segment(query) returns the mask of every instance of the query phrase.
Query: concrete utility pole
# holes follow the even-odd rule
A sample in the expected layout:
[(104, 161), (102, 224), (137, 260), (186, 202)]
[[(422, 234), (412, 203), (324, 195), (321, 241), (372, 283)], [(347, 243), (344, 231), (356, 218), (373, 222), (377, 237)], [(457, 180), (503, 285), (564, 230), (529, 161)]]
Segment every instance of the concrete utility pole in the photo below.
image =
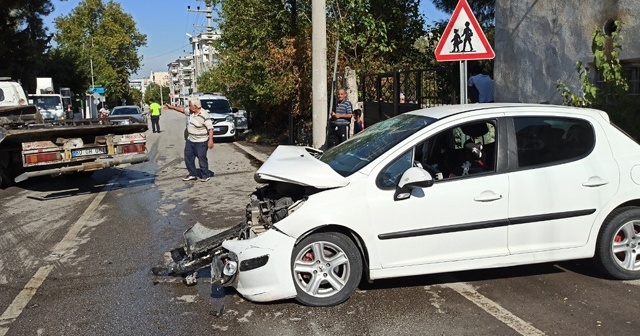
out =
[[(211, 69), (213, 65), (213, 48), (212, 43), (215, 34), (213, 28), (213, 20), (212, 15), (213, 11), (211, 6), (207, 3), (206, 9), (201, 10), (199, 6), (194, 10), (187, 6), (189, 12), (205, 13), (207, 20), (207, 33), (201, 36), (200, 37), (199, 41), (206, 41), (208, 48), (208, 67), (205, 68)], [(204, 60), (202, 66), (198, 66), (199, 70), (205, 69)], [(194, 57), (197, 57), (196, 63), (200, 62), (199, 61), (199, 57), (196, 56), (194, 47)], [(204, 48), (199, 49), (204, 53)], [(197, 77), (198, 73), (194, 76)]]
[(327, 70), (326, 66), (327, 62), (326, 35), (326, 0), (312, 0), (312, 105), (312, 114), (313, 148), (321, 148), (325, 143), (329, 113), (327, 109)]

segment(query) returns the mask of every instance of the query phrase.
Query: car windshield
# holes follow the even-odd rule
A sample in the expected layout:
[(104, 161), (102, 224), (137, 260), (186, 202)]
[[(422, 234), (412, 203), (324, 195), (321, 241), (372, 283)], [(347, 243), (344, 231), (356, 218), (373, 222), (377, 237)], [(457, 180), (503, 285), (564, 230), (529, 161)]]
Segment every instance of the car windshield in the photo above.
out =
[(33, 101), (35, 105), (42, 109), (54, 109), (58, 107), (62, 108), (62, 102), (60, 97), (54, 96), (32, 96)]
[(321, 155), (319, 160), (327, 164), (338, 173), (343, 176), (348, 176), (359, 170), (384, 153), (419, 130), (434, 122), (436, 119), (428, 117), (415, 115), (404, 114), (375, 124), (367, 128), (348, 141), (338, 146), (330, 148)]
[(202, 108), (206, 109), (209, 113), (226, 114), (230, 113), (231, 109), (228, 100), (224, 99), (201, 99)]
[(111, 115), (135, 115), (140, 114), (139, 110), (137, 108), (133, 107), (117, 107), (112, 110)]

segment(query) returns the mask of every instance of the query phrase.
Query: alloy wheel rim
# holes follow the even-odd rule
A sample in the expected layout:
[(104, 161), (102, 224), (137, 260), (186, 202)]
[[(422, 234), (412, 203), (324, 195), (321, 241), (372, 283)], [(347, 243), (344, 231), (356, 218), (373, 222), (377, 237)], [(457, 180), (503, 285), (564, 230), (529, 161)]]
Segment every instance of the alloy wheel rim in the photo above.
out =
[(293, 267), (294, 279), (300, 289), (309, 295), (320, 298), (330, 297), (343, 289), (349, 279), (351, 269), (349, 260), (343, 250), (338, 246), (330, 242), (322, 241), (309, 244), (302, 249), (296, 256)]
[(635, 271), (640, 270), (640, 221), (633, 220), (635, 221), (630, 221), (620, 226), (614, 236), (611, 247), (611, 251), (614, 259), (619, 266), (629, 271)]

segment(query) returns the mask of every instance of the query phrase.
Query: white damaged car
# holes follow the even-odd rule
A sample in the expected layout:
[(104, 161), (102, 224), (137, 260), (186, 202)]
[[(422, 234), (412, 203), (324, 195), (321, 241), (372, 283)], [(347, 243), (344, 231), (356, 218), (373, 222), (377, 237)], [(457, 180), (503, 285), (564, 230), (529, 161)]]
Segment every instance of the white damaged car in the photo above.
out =
[[(260, 302), (292, 298), (311, 306), (332, 306), (348, 300), (363, 277), (368, 280), (586, 258), (592, 258), (605, 274), (616, 279), (640, 279), (640, 145), (611, 123), (606, 113), (597, 110), (548, 105), (510, 104), (505, 103), (446, 106), (409, 112), (373, 125), (347, 141), (322, 153), (307, 147), (279, 146), (255, 174), (255, 181), (265, 184), (252, 194), (245, 223), (239, 226), (239, 238), (225, 237), (219, 241), (192, 239), (189, 249), (193, 262), (206, 255), (201, 261), (211, 264), (213, 281), (234, 288), (247, 299)], [(219, 245), (223, 239), (221, 247), (204, 251), (194, 247)]]

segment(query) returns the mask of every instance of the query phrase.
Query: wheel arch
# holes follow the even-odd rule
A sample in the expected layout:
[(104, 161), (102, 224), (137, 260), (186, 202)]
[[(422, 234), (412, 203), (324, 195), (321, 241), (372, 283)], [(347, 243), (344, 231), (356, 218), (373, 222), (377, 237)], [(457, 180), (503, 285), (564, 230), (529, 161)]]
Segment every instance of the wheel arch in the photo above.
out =
[(328, 233), (335, 232), (340, 233), (346, 236), (354, 242), (360, 253), (362, 258), (363, 264), (363, 274), (366, 278), (368, 282), (371, 282), (369, 268), (369, 254), (368, 249), (364, 241), (361, 236), (351, 229), (347, 227), (341, 225), (335, 224), (327, 224), (329, 225), (320, 226), (308, 231), (301, 235), (296, 239), (295, 245), (305, 238), (313, 234), (320, 233)]
[(631, 199), (624, 202), (612, 208), (602, 217), (600, 222), (596, 223), (595, 228), (591, 232), (595, 234), (595, 238), (593, 247), (596, 248), (595, 242), (601, 234), (608, 220), (614, 215), (621, 211), (621, 209), (628, 208), (640, 208), (640, 198), (638, 199)]

